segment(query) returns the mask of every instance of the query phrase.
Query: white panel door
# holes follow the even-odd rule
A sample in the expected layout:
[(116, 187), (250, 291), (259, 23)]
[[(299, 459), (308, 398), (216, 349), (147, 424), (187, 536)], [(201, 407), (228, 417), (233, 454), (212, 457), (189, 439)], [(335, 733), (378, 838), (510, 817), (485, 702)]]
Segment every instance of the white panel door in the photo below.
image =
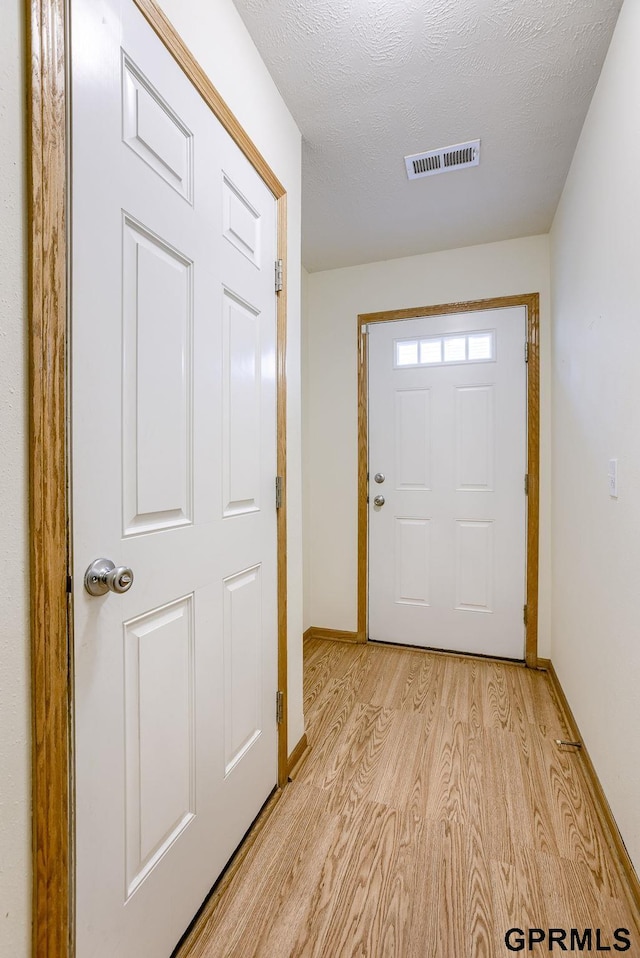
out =
[(524, 658), (526, 500), (524, 484), (526, 468), (526, 312), (524, 306), (369, 325), (369, 637), (374, 640), (519, 659)]
[[(277, 587), (274, 481), (276, 466), (276, 298), (273, 281), (276, 237), (275, 200), (129, 0), (72, 0), (72, 449), (75, 669), (76, 928), (78, 958), (167, 958), (276, 783)], [(86, 567), (99, 556), (134, 570), (133, 586), (125, 593), (91, 597), (82, 586)]]

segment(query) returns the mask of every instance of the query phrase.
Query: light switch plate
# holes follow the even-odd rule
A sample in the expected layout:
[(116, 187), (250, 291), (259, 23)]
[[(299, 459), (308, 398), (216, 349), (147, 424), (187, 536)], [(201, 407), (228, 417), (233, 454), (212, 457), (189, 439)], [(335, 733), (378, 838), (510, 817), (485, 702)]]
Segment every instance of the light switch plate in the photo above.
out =
[(618, 459), (610, 459), (608, 465), (608, 485), (610, 498), (618, 498)]

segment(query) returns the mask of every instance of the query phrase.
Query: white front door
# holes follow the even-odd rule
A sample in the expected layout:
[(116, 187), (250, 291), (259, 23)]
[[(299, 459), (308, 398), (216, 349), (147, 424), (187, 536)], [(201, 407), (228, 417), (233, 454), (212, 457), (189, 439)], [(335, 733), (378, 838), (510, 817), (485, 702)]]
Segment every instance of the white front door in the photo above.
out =
[[(274, 483), (276, 467), (276, 298), (273, 279), (276, 242), (275, 200), (130, 0), (72, 0), (72, 493), (74, 582), (76, 938), (78, 958), (167, 958), (276, 783), (277, 576)], [(135, 578), (128, 592), (90, 596), (83, 586), (84, 570), (98, 557), (131, 569)]]
[(525, 549), (526, 527), (526, 311), (524, 306), (371, 324), (369, 332), (369, 639), (424, 647), (520, 659), (524, 658)]

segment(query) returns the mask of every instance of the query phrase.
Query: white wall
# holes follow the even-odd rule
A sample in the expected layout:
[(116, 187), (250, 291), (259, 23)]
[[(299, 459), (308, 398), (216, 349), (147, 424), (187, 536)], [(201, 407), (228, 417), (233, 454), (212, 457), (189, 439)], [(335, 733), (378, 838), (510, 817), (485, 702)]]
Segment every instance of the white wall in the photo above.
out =
[(26, 253), (23, 86), (24, 54), (23, 3), (19, 0), (4, 0), (2, 11), (2, 27), (0, 34), (0, 277), (0, 512), (2, 516), (2, 556), (0, 568), (0, 955), (24, 958), (30, 953), (30, 757), (29, 654), (27, 590), (28, 584), (26, 398)]
[(548, 236), (527, 238), (310, 274), (308, 282), (308, 338), (307, 435), (305, 439), (305, 490), (308, 518), (305, 530), (305, 563), (310, 579), (305, 588), (305, 622), (312, 626), (356, 631), (357, 527), (357, 317), (359, 313), (537, 292), (541, 294), (541, 506), (539, 655), (549, 656), (550, 604), (549, 486), (550, 482), (550, 365)]
[[(24, 103), (24, 6), (20, 0), (3, 0), (0, 40), (0, 197), (0, 354), (0, 507), (3, 543), (0, 588), (0, 954), (20, 958), (30, 955), (30, 784), (28, 591), (26, 299)], [(289, 703), (290, 749), (303, 734), (301, 633), (302, 625), (301, 463), (300, 392), (300, 135), (230, 0), (164, 0), (163, 7), (288, 191), (289, 322), (288, 333), (288, 537), (289, 589), (288, 604), (290, 695)]]
[(301, 212), (301, 136), (231, 0), (160, 0), (161, 6), (215, 86), (288, 192), (288, 267), (287, 287), (288, 309), (287, 352), (287, 469), (288, 573), (289, 751), (294, 748), (304, 731), (302, 707), (302, 610), (303, 570), (302, 543), (300, 320), (301, 279), (300, 274)]
[[(552, 658), (635, 866), (640, 872), (640, 393), (638, 385), (640, 346), (640, 184), (637, 167), (640, 144), (637, 105), (640, 82), (640, 3), (626, 0), (582, 134), (551, 233), (553, 337), (553, 526), (554, 530), (552, 636)], [(607, 480), (608, 459), (619, 459), (619, 499), (609, 498)]]

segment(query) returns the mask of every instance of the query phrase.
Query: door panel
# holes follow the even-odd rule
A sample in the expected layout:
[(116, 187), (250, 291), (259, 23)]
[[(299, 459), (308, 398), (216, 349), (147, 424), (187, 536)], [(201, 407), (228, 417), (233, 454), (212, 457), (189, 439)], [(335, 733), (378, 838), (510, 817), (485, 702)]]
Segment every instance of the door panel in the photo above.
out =
[(151, 83), (123, 52), (122, 57), (122, 107), (123, 141), (135, 152), (163, 179), (189, 202), (193, 202), (193, 136)]
[(400, 389), (395, 392), (396, 412), (396, 461), (397, 477), (396, 488), (405, 490), (430, 488), (431, 480), (431, 424), (430, 389)]
[[(72, 0), (72, 423), (75, 705), (76, 938), (78, 958), (168, 957), (276, 783), (277, 593), (275, 478), (276, 466), (276, 300), (273, 277), (276, 243), (275, 200), (130, 0)], [(81, 588), (86, 567), (100, 555), (134, 570), (134, 583), (127, 593), (91, 597)]]
[(461, 610), (493, 612), (493, 582), (494, 574), (493, 551), (493, 521), (480, 521), (456, 520), (456, 596), (455, 609)]
[(429, 606), (430, 582), (430, 519), (411, 519), (398, 517), (396, 521), (396, 603)]
[(460, 386), (455, 388), (456, 416), (456, 487), (458, 491), (493, 491), (493, 470), (495, 459), (493, 409), (494, 388), (491, 384), (481, 386)]
[[(526, 505), (524, 483), (526, 468), (526, 368), (524, 360), (526, 317), (523, 306), (386, 323), (373, 323), (369, 328), (369, 475), (385, 474), (383, 483), (371, 482), (369, 494), (369, 635), (370, 639), (522, 659), (524, 654), (524, 633)], [(375, 495), (384, 495), (384, 505), (375, 505)]]
[(261, 651), (259, 646), (260, 624), (262, 613), (262, 586), (260, 565), (228, 577), (224, 582), (224, 724), (225, 746), (225, 776), (229, 774), (243, 755), (261, 733)]
[(223, 180), (223, 236), (255, 265), (259, 266), (259, 257), (261, 226), (261, 219), (259, 214), (251, 205), (231, 180), (226, 175)]
[(193, 377), (193, 263), (126, 216), (123, 225), (123, 462), (124, 482), (123, 495), (125, 535), (170, 528), (190, 522), (192, 512), (193, 456), (194, 447), (191, 396)]
[(193, 594), (160, 609), (151, 611), (124, 625), (125, 661), (125, 736), (126, 790), (127, 898), (131, 896), (146, 875), (196, 814), (195, 789), (196, 778), (195, 755), (195, 643), (193, 613)]
[(240, 302), (226, 289), (223, 304), (223, 481), (223, 515), (230, 516), (257, 511), (259, 507), (260, 445), (260, 315), (247, 304)]

